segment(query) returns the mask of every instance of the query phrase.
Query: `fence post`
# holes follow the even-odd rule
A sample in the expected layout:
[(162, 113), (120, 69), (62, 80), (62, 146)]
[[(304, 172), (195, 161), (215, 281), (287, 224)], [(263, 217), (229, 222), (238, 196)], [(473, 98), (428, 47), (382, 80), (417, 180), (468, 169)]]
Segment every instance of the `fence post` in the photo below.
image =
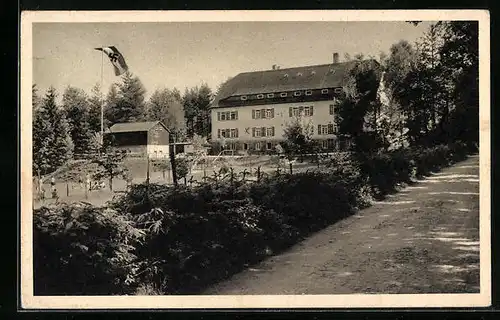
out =
[(293, 166), (292, 162), (289, 162), (289, 168), (290, 174), (293, 174), (293, 170), (292, 166)]
[(66, 185), (66, 194), (68, 198), (69, 196), (69, 182), (67, 182)]

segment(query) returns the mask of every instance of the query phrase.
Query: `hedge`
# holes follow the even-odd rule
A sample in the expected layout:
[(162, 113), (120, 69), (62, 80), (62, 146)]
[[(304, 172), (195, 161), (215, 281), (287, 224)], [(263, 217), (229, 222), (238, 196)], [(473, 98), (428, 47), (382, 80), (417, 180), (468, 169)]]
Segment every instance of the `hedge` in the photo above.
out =
[(133, 293), (140, 284), (153, 288), (156, 293), (193, 294), (265, 258), (290, 246), (309, 234), (341, 219), (368, 205), (371, 195), (382, 196), (393, 189), (399, 183), (411, 181), (466, 157), (469, 148), (459, 142), (449, 146), (439, 146), (418, 150), (403, 150), (387, 153), (378, 153), (341, 159), (333, 158), (325, 170), (292, 174), (272, 175), (252, 183), (236, 180), (206, 182), (192, 187), (180, 185), (176, 188), (164, 185), (133, 185), (126, 194), (110, 203), (108, 208), (96, 208), (89, 205), (77, 204), (35, 209), (35, 290), (47, 294), (114, 294)]

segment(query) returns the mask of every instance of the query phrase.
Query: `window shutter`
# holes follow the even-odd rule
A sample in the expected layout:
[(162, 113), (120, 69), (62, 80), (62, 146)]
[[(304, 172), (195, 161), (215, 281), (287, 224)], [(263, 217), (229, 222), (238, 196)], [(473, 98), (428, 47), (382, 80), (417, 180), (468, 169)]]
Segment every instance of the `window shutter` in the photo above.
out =
[(299, 108), (299, 112), (301, 115), (304, 111), (304, 108), (305, 107), (301, 106)]
[(321, 135), (321, 125), (318, 125), (318, 134)]
[(265, 109), (261, 109), (261, 119), (265, 119), (266, 117), (266, 113), (265, 115), (266, 110)]
[(332, 124), (328, 124), (328, 134), (333, 134), (334, 132), (334, 125)]
[(273, 125), (272, 130), (272, 135), (274, 138), (275, 134), (275, 128)]
[(218, 138), (221, 138), (221, 129), (218, 129)]
[(275, 108), (271, 109), (271, 118), (274, 118), (274, 109)]
[(235, 111), (235, 119), (238, 120), (238, 111)]
[(292, 107), (289, 107), (289, 117), (292, 117)]
[(310, 115), (313, 116), (313, 106), (310, 106)]
[(252, 110), (252, 119), (255, 119), (255, 110)]
[(217, 112), (217, 120), (220, 121), (220, 112)]
[(261, 136), (264, 137), (266, 136), (266, 128), (265, 127), (261, 127)]
[(238, 138), (239, 134), (238, 129), (237, 127), (235, 130), (235, 137)]
[(256, 130), (255, 129), (257, 128), (253, 127), (252, 130), (252, 137), (255, 137), (255, 132)]

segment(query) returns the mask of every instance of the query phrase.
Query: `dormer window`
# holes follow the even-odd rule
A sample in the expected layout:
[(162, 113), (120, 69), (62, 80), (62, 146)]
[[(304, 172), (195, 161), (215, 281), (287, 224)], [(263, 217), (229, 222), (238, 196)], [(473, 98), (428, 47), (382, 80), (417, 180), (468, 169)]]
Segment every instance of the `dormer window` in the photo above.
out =
[(268, 95), (267, 93), (267, 98), (274, 98), (274, 93), (269, 93)]
[(298, 76), (300, 77), (301, 75), (302, 77), (302, 73), (300, 72), (298, 72), (297, 75)]
[(321, 92), (323, 94), (328, 94), (328, 89), (322, 89)]
[(334, 91), (336, 93), (341, 93), (342, 92), (342, 88), (335, 88)]
[(288, 74), (284, 74), (284, 78), (287, 79), (288, 78)]
[(264, 94), (258, 94), (257, 97), (257, 99), (263, 99), (264, 98)]
[(245, 95), (244, 95), (239, 98), (243, 101), (244, 101), (248, 99), (249, 98)]
[(315, 75), (316, 73), (317, 72), (313, 70), (312, 72), (311, 70), (311, 75)]
[(287, 97), (287, 93), (286, 92), (282, 92), (281, 94), (280, 92), (280, 97)]
[(301, 92), (299, 91), (295, 91), (294, 94), (294, 96), (300, 96), (301, 94)]
[(310, 90), (306, 90), (305, 93), (306, 96), (308, 96), (312, 95), (312, 91)]

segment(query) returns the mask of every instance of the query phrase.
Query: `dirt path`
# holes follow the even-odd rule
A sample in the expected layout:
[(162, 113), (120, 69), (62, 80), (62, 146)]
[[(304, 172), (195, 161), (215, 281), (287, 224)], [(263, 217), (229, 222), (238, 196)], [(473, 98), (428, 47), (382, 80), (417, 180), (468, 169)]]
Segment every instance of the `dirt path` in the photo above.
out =
[(359, 293), (444, 293), (479, 292), (479, 177), (478, 156), (473, 156), (389, 197), (383, 202), (379, 202), (353, 216), (327, 228), (293, 247), (285, 253), (271, 258), (207, 290), (204, 294), (336, 294)]

